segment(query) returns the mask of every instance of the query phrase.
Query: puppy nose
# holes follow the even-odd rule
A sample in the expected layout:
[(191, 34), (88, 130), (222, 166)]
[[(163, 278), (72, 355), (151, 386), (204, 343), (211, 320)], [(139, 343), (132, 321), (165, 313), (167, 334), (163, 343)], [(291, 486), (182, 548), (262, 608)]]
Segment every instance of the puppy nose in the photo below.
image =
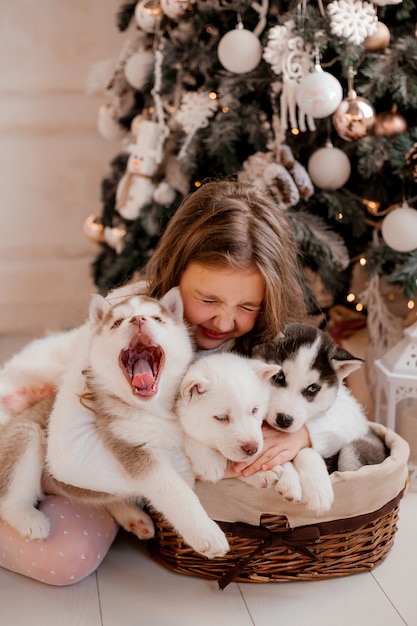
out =
[(293, 422), (293, 417), (284, 413), (277, 413), (276, 422), (277, 426), (284, 429), (289, 428)]
[(142, 324), (146, 321), (146, 317), (142, 315), (142, 316), (137, 315), (139, 316), (134, 316), (130, 319), (130, 323), (134, 324), (135, 325), (140, 329)]
[(242, 451), (248, 456), (253, 456), (258, 450), (258, 443), (254, 441), (252, 442), (248, 442), (242, 445), (241, 446)]

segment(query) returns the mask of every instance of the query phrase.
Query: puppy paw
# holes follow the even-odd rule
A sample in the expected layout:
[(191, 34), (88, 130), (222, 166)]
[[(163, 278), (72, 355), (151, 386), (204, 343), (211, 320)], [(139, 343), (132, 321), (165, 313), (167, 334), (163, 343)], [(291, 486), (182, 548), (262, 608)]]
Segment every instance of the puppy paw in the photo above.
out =
[(326, 512), (331, 508), (334, 498), (333, 486), (324, 461), (318, 453), (312, 449), (307, 448), (300, 451), (294, 460), (294, 464), (299, 474), (302, 488), (302, 500), (306, 507), (316, 512), (318, 515)]
[(139, 539), (144, 540), (154, 537), (155, 533), (155, 528), (153, 523), (149, 516), (145, 516), (149, 519), (145, 519), (140, 517), (134, 520), (132, 520), (129, 526), (129, 531), (136, 535)]
[(198, 469), (193, 467), (193, 472), (196, 479), (205, 482), (209, 482), (216, 483), (223, 479), (225, 474), (225, 469), (222, 467), (205, 467), (201, 467)]
[(277, 488), (277, 483), (281, 480), (282, 470), (280, 466), (267, 471), (260, 471), (250, 476), (246, 477), (238, 477), (242, 480), (248, 484), (256, 488), (260, 488), (264, 489), (273, 487)]
[(319, 515), (320, 515), (330, 510), (334, 500), (334, 494), (333, 489), (331, 485), (324, 485), (320, 487), (316, 485), (314, 491), (313, 490), (308, 493), (303, 493), (303, 502), (305, 506), (313, 511)]
[(155, 528), (152, 520), (147, 513), (138, 506), (134, 504), (126, 503), (119, 503), (107, 507), (108, 510), (118, 523), (121, 526), (127, 531), (132, 533), (140, 539), (145, 540), (152, 538), (155, 533)]
[(289, 502), (301, 503), (303, 497), (302, 488), (299, 476), (292, 463), (285, 463), (282, 467), (282, 473), (280, 478), (275, 487), (276, 491)]
[(47, 383), (39, 386), (40, 387), (31, 386), (19, 388), (3, 396), (2, 401), (5, 408), (12, 414), (17, 414), (39, 402), (42, 398), (53, 395), (57, 391), (55, 387)]
[(207, 524), (205, 528), (201, 527), (199, 536), (189, 541), (184, 536), (184, 539), (190, 546), (193, 550), (210, 559), (223, 556), (230, 550), (229, 545), (225, 535), (218, 525), (213, 521), (210, 520), (211, 524)]
[(46, 539), (49, 535), (50, 529), (50, 523), (48, 518), (40, 511), (32, 507), (25, 508), (21, 507), (1, 513), (1, 517), (8, 525), (12, 527), (21, 535), (31, 541)]

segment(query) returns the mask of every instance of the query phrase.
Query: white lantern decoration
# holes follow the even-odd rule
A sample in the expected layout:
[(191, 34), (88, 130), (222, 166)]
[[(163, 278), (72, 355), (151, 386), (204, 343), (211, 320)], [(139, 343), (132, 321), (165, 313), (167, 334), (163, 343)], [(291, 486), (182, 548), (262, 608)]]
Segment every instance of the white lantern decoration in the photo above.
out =
[(296, 102), (300, 109), (306, 114), (319, 119), (327, 117), (336, 111), (343, 98), (343, 90), (339, 81), (331, 74), (322, 70), (321, 66), (315, 65), (315, 71), (302, 78), (297, 88), (296, 95)]
[(408, 252), (417, 249), (417, 211), (404, 202), (402, 205), (388, 213), (382, 222), (381, 231), (382, 236), (386, 244), (391, 248), (399, 252)]
[(220, 62), (225, 69), (236, 74), (241, 74), (249, 72), (255, 69), (262, 59), (262, 46), (258, 37), (251, 31), (244, 28), (241, 22), (235, 29), (226, 33), (220, 40), (217, 51), (218, 57)]
[(407, 440), (411, 448), (411, 460), (417, 470), (417, 321), (404, 330), (403, 338), (380, 358), (374, 361), (376, 378), (375, 409), (375, 420), (396, 431)]
[(349, 159), (345, 153), (328, 142), (325, 147), (320, 148), (311, 155), (307, 166), (308, 172), (313, 183), (318, 187), (325, 190), (335, 190), (341, 188), (349, 179), (351, 172), (351, 167)]

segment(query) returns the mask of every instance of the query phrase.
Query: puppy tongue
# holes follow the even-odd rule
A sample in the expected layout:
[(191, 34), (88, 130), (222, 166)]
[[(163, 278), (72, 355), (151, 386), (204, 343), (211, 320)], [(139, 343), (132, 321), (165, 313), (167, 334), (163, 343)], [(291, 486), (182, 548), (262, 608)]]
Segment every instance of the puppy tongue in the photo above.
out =
[(149, 389), (152, 385), (154, 381), (153, 373), (150, 365), (148, 361), (144, 359), (139, 359), (135, 362), (132, 381), (134, 387), (141, 390)]

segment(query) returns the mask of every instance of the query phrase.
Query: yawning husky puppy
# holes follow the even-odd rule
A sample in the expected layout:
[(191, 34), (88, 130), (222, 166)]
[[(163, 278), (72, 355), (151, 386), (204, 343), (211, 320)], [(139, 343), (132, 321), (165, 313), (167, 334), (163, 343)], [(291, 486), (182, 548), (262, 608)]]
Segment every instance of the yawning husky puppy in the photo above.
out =
[[(319, 513), (329, 509), (333, 500), (333, 491), (330, 478), (324, 459), (340, 453), (339, 470), (357, 469), (360, 464), (381, 462), (385, 457), (385, 447), (381, 440), (370, 431), (368, 422), (361, 406), (352, 395), (343, 382), (345, 377), (360, 367), (364, 362), (332, 342), (329, 335), (314, 327), (303, 324), (289, 324), (275, 341), (257, 346), (254, 350), (254, 356), (267, 362), (280, 365), (280, 370), (272, 379), (273, 387), (269, 412), (266, 421), (273, 427), (286, 432), (295, 432), (306, 423), (312, 435), (315, 427), (319, 427), (322, 439), (320, 454), (311, 448), (302, 449), (291, 463), (285, 463), (278, 471), (277, 490), (290, 500), (303, 501), (306, 505)], [(358, 456), (355, 451), (365, 447), (364, 454), (358, 465)], [(270, 479), (274, 480), (273, 470)]]
[(271, 388), (269, 379), (280, 370), (279, 366), (254, 359), (245, 358), (232, 353), (216, 353), (201, 358), (191, 364), (181, 384), (176, 409), (185, 434), (185, 450), (191, 462), (194, 474), (203, 481), (216, 482), (224, 477), (228, 460), (234, 462), (243, 461), (256, 457), (263, 449), (262, 423), (268, 411)]
[[(183, 309), (178, 289), (173, 289), (159, 302), (145, 296), (132, 296), (108, 301), (98, 295), (92, 296), (89, 321), (79, 332), (73, 353), (65, 369), (47, 426), (48, 410), (42, 410), (32, 419), (33, 407), (11, 418), (5, 426), (0, 441), (0, 516), (23, 535), (31, 539), (47, 537), (50, 523), (34, 506), (43, 493), (41, 487), (42, 473), (48, 491), (108, 507), (122, 525), (127, 506), (128, 518), (135, 502), (144, 498), (165, 517), (193, 549), (209, 557), (225, 555), (229, 547), (223, 532), (207, 515), (190, 485), (175, 469), (175, 461), (186, 467), (181, 429), (173, 411), (174, 399), (181, 379), (192, 357), (192, 346), (186, 326), (182, 321)], [(135, 507), (138, 516), (143, 522), (145, 514)]]

